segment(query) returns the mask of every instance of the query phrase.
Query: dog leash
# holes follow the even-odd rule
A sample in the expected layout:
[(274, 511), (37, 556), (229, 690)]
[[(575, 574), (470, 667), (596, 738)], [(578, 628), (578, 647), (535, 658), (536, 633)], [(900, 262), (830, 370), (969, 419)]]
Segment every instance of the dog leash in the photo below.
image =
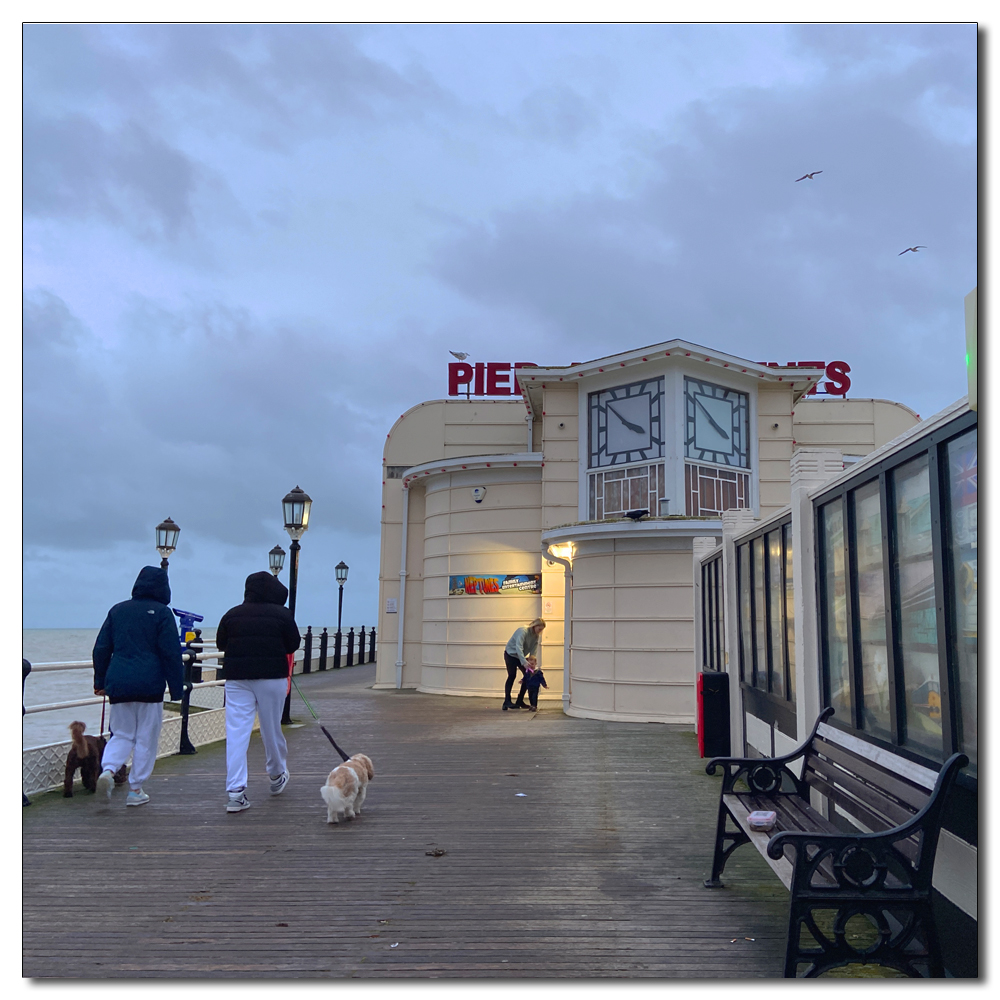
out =
[(103, 736), (104, 730), (105, 715), (105, 711), (107, 700), (105, 695), (102, 700), (102, 715), (100, 728), (99, 735)]
[(310, 713), (334, 748), (345, 762), (351, 759), (338, 745), (326, 728), (320, 723), (319, 718), (313, 709), (310, 703), (301, 690), (294, 678), (290, 674), (290, 678), (296, 689)]

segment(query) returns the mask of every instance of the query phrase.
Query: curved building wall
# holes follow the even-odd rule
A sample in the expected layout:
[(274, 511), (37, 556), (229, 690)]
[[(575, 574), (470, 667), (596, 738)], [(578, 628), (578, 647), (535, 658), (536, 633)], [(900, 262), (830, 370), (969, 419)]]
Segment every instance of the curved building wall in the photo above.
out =
[(694, 722), (695, 700), (691, 666), (694, 648), (692, 556), (692, 537), (578, 538), (574, 543), (571, 666), (569, 716), (618, 721), (684, 723)]
[[(541, 572), (541, 469), (511, 467), (463, 471), (432, 476), (423, 484), (426, 497), (424, 519), (422, 668), (418, 691), (473, 696), (494, 696), (502, 692), (506, 674), (502, 653), (512, 631), (542, 614), (542, 596), (474, 595), (449, 595), (450, 576), (478, 574), (536, 574)], [(476, 505), (471, 492), (476, 486), (486, 487), (486, 497)]]

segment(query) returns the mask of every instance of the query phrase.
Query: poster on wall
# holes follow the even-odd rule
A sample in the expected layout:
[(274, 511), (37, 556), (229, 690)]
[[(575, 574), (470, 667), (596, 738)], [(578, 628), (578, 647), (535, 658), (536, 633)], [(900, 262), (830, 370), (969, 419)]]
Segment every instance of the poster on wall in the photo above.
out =
[(449, 576), (449, 596), (476, 595), (502, 595), (529, 596), (541, 594), (541, 574), (476, 574), (472, 575)]

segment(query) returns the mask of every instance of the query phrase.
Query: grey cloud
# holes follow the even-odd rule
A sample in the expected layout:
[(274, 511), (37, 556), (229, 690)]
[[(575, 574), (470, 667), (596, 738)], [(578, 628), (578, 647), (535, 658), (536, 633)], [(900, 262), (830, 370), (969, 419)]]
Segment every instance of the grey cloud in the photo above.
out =
[(519, 110), (518, 118), (532, 139), (553, 142), (573, 146), (581, 135), (599, 125), (599, 116), (594, 106), (573, 89), (566, 86), (548, 86), (531, 91), (522, 101)]
[(85, 217), (96, 215), (123, 226), (139, 239), (174, 237), (194, 227), (193, 199), (204, 172), (192, 160), (132, 120), (115, 130), (104, 128), (93, 119), (77, 114), (51, 119), (27, 109), (24, 124), (24, 210), (27, 215)]
[[(935, 337), (944, 345), (961, 333), (962, 296), (975, 284), (975, 151), (966, 144), (943, 142), (920, 122), (915, 110), (936, 73), (919, 59), (878, 86), (855, 80), (775, 95), (761, 90), (727, 95), (724, 104), (695, 104), (675, 132), (678, 140), (651, 155), (656, 168), (649, 182), (628, 198), (599, 193), (497, 213), (485, 224), (467, 227), (439, 249), (438, 276), (477, 303), (514, 309), (544, 326), (563, 349), (593, 356), (678, 335), (749, 357), (766, 352), (786, 361), (817, 350), (864, 357), (875, 385), (905, 401), (922, 392), (919, 408), (929, 411), (938, 392), (941, 406), (963, 392), (960, 366), (943, 386), (921, 345)], [(918, 260), (897, 257), (898, 251), (917, 242), (932, 248)], [(795, 184), (795, 177), (817, 168), (825, 171), (814, 180)]]
[[(35, 291), (25, 302), (25, 425), (30, 431), (23, 476), (33, 500), (25, 506), (24, 529), (26, 544), (87, 548), (144, 537), (166, 509), (181, 524), (184, 518), (205, 536), (233, 546), (265, 543), (275, 511), (261, 506), (256, 498), (283, 495), (296, 482), (337, 510), (338, 530), (370, 537), (378, 530), (379, 454), (398, 403), (390, 396), (372, 394), (374, 382), (364, 377), (364, 343), (345, 348), (332, 336), (289, 329), (262, 329), (241, 312), (218, 308), (176, 316), (144, 301), (122, 322), (126, 338), (113, 353), (101, 351), (94, 336), (48, 291)], [(344, 489), (345, 470), (360, 470), (350, 475), (350, 488)], [(161, 513), (148, 509), (152, 497)]]
[[(78, 75), (83, 77), (86, 105), (103, 105), (120, 114), (139, 106), (161, 118), (179, 117), (186, 124), (266, 146), (285, 148), (311, 139), (338, 119), (359, 122), (412, 117), (449, 101), (428, 75), (417, 68), (403, 74), (362, 53), (347, 30), (337, 25), (163, 24), (157, 25), (102, 25), (81, 29), (55, 25), (33, 25), (26, 28), (26, 70), (35, 92), (51, 100), (73, 104)], [(65, 54), (72, 69), (51, 56), (52, 49)]]

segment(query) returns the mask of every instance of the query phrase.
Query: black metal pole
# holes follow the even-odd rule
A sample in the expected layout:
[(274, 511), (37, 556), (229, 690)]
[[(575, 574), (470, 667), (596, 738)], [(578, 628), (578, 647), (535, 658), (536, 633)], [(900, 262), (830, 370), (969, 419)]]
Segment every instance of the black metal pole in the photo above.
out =
[(329, 639), (327, 627), (324, 627), (320, 639), (319, 670), (324, 672), (327, 668), (328, 642)]
[(337, 632), (341, 633), (343, 595), (343, 589), (344, 585), (342, 582), (339, 586), (338, 607), (338, 619)]
[(313, 636), (311, 626), (307, 626), (307, 630), (304, 640), (304, 649), (303, 674), (311, 673), (312, 648), (313, 642)]
[(187, 645), (183, 651), (183, 656), (185, 667), (185, 672), (181, 705), (181, 731), (178, 755), (190, 755), (198, 753), (190, 739), (188, 732), (190, 697), (193, 686), (192, 679), (193, 666), (197, 651)]
[[(297, 580), (299, 543), (297, 539), (293, 539), (290, 546), (290, 565), (289, 608), (294, 619), (295, 612)], [(290, 688), (284, 703), (281, 725), (286, 725), (293, 723), (290, 713)]]
[(160, 568), (165, 570), (168, 569), (168, 560), (165, 556), (161, 560), (161, 564)]

